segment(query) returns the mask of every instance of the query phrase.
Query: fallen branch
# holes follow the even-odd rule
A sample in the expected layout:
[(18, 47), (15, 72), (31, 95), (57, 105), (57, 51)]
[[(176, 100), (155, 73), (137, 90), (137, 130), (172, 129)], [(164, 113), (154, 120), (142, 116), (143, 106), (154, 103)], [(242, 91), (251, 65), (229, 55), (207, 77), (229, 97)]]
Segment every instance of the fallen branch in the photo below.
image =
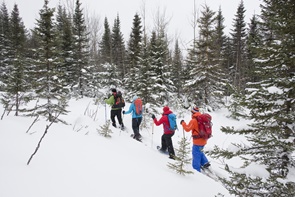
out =
[(31, 156), (30, 157), (27, 163), (27, 165), (29, 165), (33, 157), (37, 152), (41, 144), (41, 143), (48, 131), (48, 130), (50, 127), (55, 121), (61, 113), (61, 111), (48, 126), (47, 124), (46, 127), (46, 128), (43, 134), (38, 143), (36, 148), (35, 149), (35, 150)]
[(26, 132), (27, 134), (31, 128), (37, 121), (39, 117), (39, 114), (38, 117), (37, 115), (35, 119)]

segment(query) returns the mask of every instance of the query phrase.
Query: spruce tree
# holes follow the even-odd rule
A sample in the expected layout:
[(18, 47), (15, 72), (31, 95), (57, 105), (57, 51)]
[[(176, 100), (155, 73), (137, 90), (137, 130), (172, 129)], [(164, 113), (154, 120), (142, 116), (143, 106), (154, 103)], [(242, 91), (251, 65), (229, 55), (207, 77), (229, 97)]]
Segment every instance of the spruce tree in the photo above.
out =
[(141, 52), (142, 48), (142, 27), (141, 20), (140, 16), (136, 13), (133, 20), (133, 24), (132, 29), (128, 43), (128, 49), (127, 51), (128, 57), (127, 61), (129, 70), (126, 81), (127, 87), (131, 94), (136, 94), (140, 90), (140, 86), (137, 85), (137, 81), (141, 78), (139, 65)]
[[(244, 135), (249, 143), (236, 143), (234, 151), (226, 150), (216, 147), (209, 155), (219, 158), (223, 157), (229, 159), (238, 158), (243, 162), (242, 166), (234, 166), (227, 164), (226, 169), (230, 175), (229, 179), (225, 178), (222, 180), (224, 185), (233, 194), (240, 196), (293, 196), (295, 192), (295, 183), (290, 175), (290, 171), (295, 165), (294, 155), (295, 153), (295, 140), (294, 130), (295, 110), (294, 76), (295, 72), (294, 67), (294, 59), (295, 31), (294, 27), (295, 21), (295, 5), (293, 1), (275, 1), (263, 0), (261, 16), (262, 34), (263, 42), (255, 47), (256, 56), (253, 60), (255, 69), (255, 73), (259, 75), (255, 82), (248, 82), (246, 90), (246, 97), (243, 104), (249, 111), (247, 118), (253, 120), (246, 129), (239, 129), (226, 127), (221, 130), (227, 133)], [(251, 165), (258, 165), (265, 169), (267, 175), (263, 176), (253, 172)]]
[(119, 79), (123, 80), (124, 77), (126, 73), (125, 56), (125, 46), (124, 39), (123, 35), (121, 31), (120, 20), (119, 15), (117, 15), (116, 20), (115, 18), (114, 25), (112, 31), (111, 37), (112, 39), (111, 44), (112, 42), (112, 54), (113, 64), (116, 65), (117, 71), (117, 75)]
[(190, 164), (191, 160), (189, 157), (190, 151), (190, 143), (188, 139), (184, 137), (178, 143), (180, 148), (176, 149), (176, 159), (175, 163), (171, 163), (171, 162), (168, 163), (168, 167), (175, 171), (179, 174), (184, 175), (189, 174), (193, 174), (193, 172), (185, 169), (187, 164)]
[(171, 79), (176, 89), (177, 96), (179, 99), (183, 92), (183, 83), (184, 85), (183, 76), (183, 60), (181, 50), (179, 46), (178, 40), (176, 40), (174, 50), (172, 61), (172, 66)]
[(93, 88), (91, 72), (92, 68), (89, 64), (89, 53), (88, 34), (83, 13), (83, 9), (81, 8), (81, 4), (79, 0), (76, 0), (75, 11), (73, 17), (73, 36), (74, 40), (73, 57), (73, 63), (75, 67), (74, 75), (72, 76), (74, 79), (73, 89), (76, 94), (82, 97), (85, 95), (87, 96), (91, 96), (93, 91), (92, 86)]
[(246, 56), (245, 58), (246, 50), (245, 51), (246, 43), (246, 24), (244, 20), (245, 16), (245, 9), (243, 1), (242, 0), (237, 9), (233, 24), (233, 29), (231, 33), (232, 38), (233, 52), (233, 56), (234, 60), (231, 71), (232, 77), (232, 83), (236, 88), (238, 92), (244, 92), (246, 80), (245, 78)]
[(40, 46), (36, 52), (36, 60), (34, 63), (35, 67), (32, 67), (32, 76), (33, 78), (36, 97), (36, 100), (45, 99), (45, 102), (41, 101), (37, 103), (33, 109), (31, 109), (33, 115), (40, 115), (46, 117), (49, 122), (55, 121), (56, 122), (65, 122), (57, 117), (62, 114), (66, 114), (67, 112), (66, 108), (67, 104), (66, 95), (60, 82), (60, 76), (58, 71), (58, 67), (60, 63), (56, 49), (55, 45), (56, 43), (55, 39), (56, 37), (53, 24), (54, 24), (53, 17), (54, 13), (54, 9), (48, 7), (49, 0), (44, 0), (43, 8), (39, 11), (40, 17), (37, 21), (37, 25), (35, 30)]
[(100, 56), (102, 60), (101, 59), (101, 64), (107, 64), (105, 63), (112, 64), (112, 37), (110, 28), (107, 17), (105, 17), (104, 22), (104, 32), (102, 36), (102, 39), (100, 43)]
[(167, 105), (170, 100), (171, 94), (174, 90), (173, 82), (170, 79), (170, 74), (168, 71), (171, 66), (167, 60), (168, 54), (168, 46), (166, 36), (164, 31), (162, 31), (158, 36), (155, 31), (154, 33), (153, 31), (150, 45), (150, 49), (151, 77), (154, 77), (154, 81), (152, 89), (152, 94), (156, 94), (158, 98), (155, 98), (156, 103), (159, 105)]
[(216, 30), (215, 23), (216, 21), (215, 14), (206, 4), (201, 12), (201, 16), (199, 19), (199, 24), (200, 34), (199, 38), (196, 42), (194, 61), (190, 61), (194, 64), (190, 73), (190, 80), (187, 81), (187, 86), (192, 88), (194, 91), (191, 99), (195, 101), (195, 105), (206, 107), (207, 106), (218, 108), (225, 85), (223, 78), (222, 71), (220, 64), (219, 58), (216, 51), (220, 50), (216, 44)]
[(28, 75), (28, 71), (27, 67), (28, 63), (26, 56), (26, 50), (25, 46), (26, 40), (25, 28), (23, 24), (22, 20), (19, 15), (19, 11), (17, 5), (15, 4), (10, 17), (10, 23), (9, 27), (10, 33), (8, 45), (8, 49), (6, 59), (8, 59), (7, 64), (8, 62), (7, 78), (4, 78), (4, 82), (5, 86), (4, 90), (5, 92), (3, 96), (2, 103), (5, 103), (6, 107), (9, 106), (14, 106), (16, 117), (21, 109), (21, 105), (24, 104), (30, 100), (30, 94), (27, 94), (28, 90), (29, 90), (29, 86), (27, 82)]
[(9, 46), (9, 38), (10, 34), (9, 27), (9, 16), (7, 8), (5, 3), (4, 2), (1, 4), (0, 11), (0, 90), (4, 91), (3, 90), (4, 85), (5, 86), (4, 80), (8, 78), (7, 74), (8, 72), (8, 59), (6, 58), (8, 54)]
[(70, 86), (74, 84), (74, 82), (75, 78), (73, 77), (75, 73), (74, 61), (73, 54), (74, 43), (73, 32), (72, 33), (73, 26), (71, 20), (71, 16), (67, 13), (65, 8), (60, 5), (59, 5), (57, 9), (56, 22), (56, 37), (57, 35), (56, 42), (57, 49), (59, 52), (59, 58), (61, 62), (61, 63), (58, 68), (58, 70), (60, 74), (61, 79), (60, 80), (64, 88), (67, 92), (70, 92)]
[(260, 76), (255, 73), (254, 58), (255, 60), (258, 56), (258, 52), (259, 51), (255, 50), (258, 46), (262, 44), (262, 37), (259, 23), (257, 15), (253, 15), (253, 16), (250, 21), (249, 28), (246, 45), (247, 55), (247, 65), (245, 71), (245, 77), (247, 82), (254, 82), (259, 81)]

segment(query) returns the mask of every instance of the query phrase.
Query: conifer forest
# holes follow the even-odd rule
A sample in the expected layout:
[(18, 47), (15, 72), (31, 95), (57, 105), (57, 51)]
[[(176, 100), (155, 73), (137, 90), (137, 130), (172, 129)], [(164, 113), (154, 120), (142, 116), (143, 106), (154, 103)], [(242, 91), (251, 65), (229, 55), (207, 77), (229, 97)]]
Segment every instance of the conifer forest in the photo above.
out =
[[(134, 13), (129, 39), (125, 39), (122, 33), (120, 14), (111, 24), (107, 17), (103, 18), (103, 29), (99, 35), (95, 23), (87, 21), (80, 0), (75, 1), (74, 10), (62, 5), (53, 8), (48, 6), (50, 0), (45, 0), (33, 29), (25, 27), (17, 4), (9, 11), (4, 1), (0, 6), (0, 98), (6, 112), (10, 111), (14, 115), (43, 116), (50, 122), (63, 122), (58, 115), (67, 113), (68, 99), (87, 97), (102, 99), (106, 97), (100, 90), (114, 87), (123, 91), (126, 100), (136, 94), (146, 103), (150, 103), (150, 108), (163, 106), (168, 104), (177, 109), (186, 109), (195, 104), (212, 112), (226, 106), (231, 112), (231, 117), (237, 119), (241, 117), (254, 121), (245, 129), (222, 127), (222, 133), (245, 135), (251, 144), (236, 144), (239, 150), (234, 152), (217, 147), (208, 153), (213, 158), (241, 158), (246, 166), (254, 162), (263, 165), (270, 175), (267, 179), (228, 169), (229, 177), (221, 180), (228, 190), (236, 196), (288, 196), (295, 193), (295, 182), (288, 179), (289, 173), (295, 170), (295, 0), (261, 0), (261, 15), (253, 15), (249, 23), (245, 21), (245, 8), (242, 0), (237, 8), (229, 35), (225, 35), (223, 10), (213, 10), (207, 5), (203, 6), (195, 22), (196, 36), (186, 50), (180, 46), (180, 40), (169, 38), (166, 29), (166, 20), (160, 17), (152, 32), (145, 32), (144, 19), (139, 13)], [(33, 108), (28, 108), (26, 104), (32, 100), (37, 101)], [(37, 102), (42, 99), (47, 102)]]

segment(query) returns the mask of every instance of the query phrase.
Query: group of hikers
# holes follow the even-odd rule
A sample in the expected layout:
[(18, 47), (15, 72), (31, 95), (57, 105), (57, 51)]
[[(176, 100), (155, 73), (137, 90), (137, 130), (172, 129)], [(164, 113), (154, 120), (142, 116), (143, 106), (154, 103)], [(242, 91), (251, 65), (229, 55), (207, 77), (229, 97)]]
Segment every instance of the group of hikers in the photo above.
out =
[[(142, 138), (139, 129), (140, 125), (142, 121), (142, 113), (139, 113), (136, 107), (136, 102), (140, 99), (136, 96), (133, 97), (132, 102), (130, 106), (128, 111), (121, 110), (126, 104), (121, 104), (117, 100), (118, 96), (121, 96), (121, 92), (111, 88), (112, 94), (105, 102), (111, 106), (111, 111), (110, 115), (112, 123), (112, 126), (117, 127), (115, 117), (117, 117), (120, 128), (124, 130), (124, 125), (122, 119), (122, 114), (128, 114), (132, 113), (132, 122), (133, 138), (141, 142)], [(196, 132), (198, 133), (199, 129), (197, 117), (201, 115), (198, 107), (192, 107), (191, 112), (192, 118), (187, 125), (184, 120), (179, 121), (185, 132), (192, 132), (193, 145), (192, 150), (192, 167), (196, 170), (200, 172), (205, 169), (209, 168), (210, 164), (208, 160), (203, 151), (204, 147), (207, 143), (207, 139), (199, 137), (194, 137)], [(175, 130), (171, 129), (169, 123), (168, 115), (173, 113), (168, 106), (164, 106), (162, 115), (159, 121), (154, 114), (150, 115), (154, 123), (157, 126), (163, 125), (163, 133), (161, 137), (161, 146), (158, 150), (164, 153), (168, 151), (170, 159), (176, 159), (175, 153), (172, 140)], [(140, 111), (142, 112), (142, 107)]]

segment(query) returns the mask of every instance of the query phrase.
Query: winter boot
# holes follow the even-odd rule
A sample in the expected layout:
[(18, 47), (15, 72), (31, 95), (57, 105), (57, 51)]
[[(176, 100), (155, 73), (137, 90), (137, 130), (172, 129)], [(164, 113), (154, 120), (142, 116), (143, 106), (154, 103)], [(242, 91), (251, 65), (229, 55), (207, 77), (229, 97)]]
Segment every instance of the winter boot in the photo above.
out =
[(204, 164), (201, 168), (203, 170), (210, 169), (208, 168), (212, 165), (208, 162)]

